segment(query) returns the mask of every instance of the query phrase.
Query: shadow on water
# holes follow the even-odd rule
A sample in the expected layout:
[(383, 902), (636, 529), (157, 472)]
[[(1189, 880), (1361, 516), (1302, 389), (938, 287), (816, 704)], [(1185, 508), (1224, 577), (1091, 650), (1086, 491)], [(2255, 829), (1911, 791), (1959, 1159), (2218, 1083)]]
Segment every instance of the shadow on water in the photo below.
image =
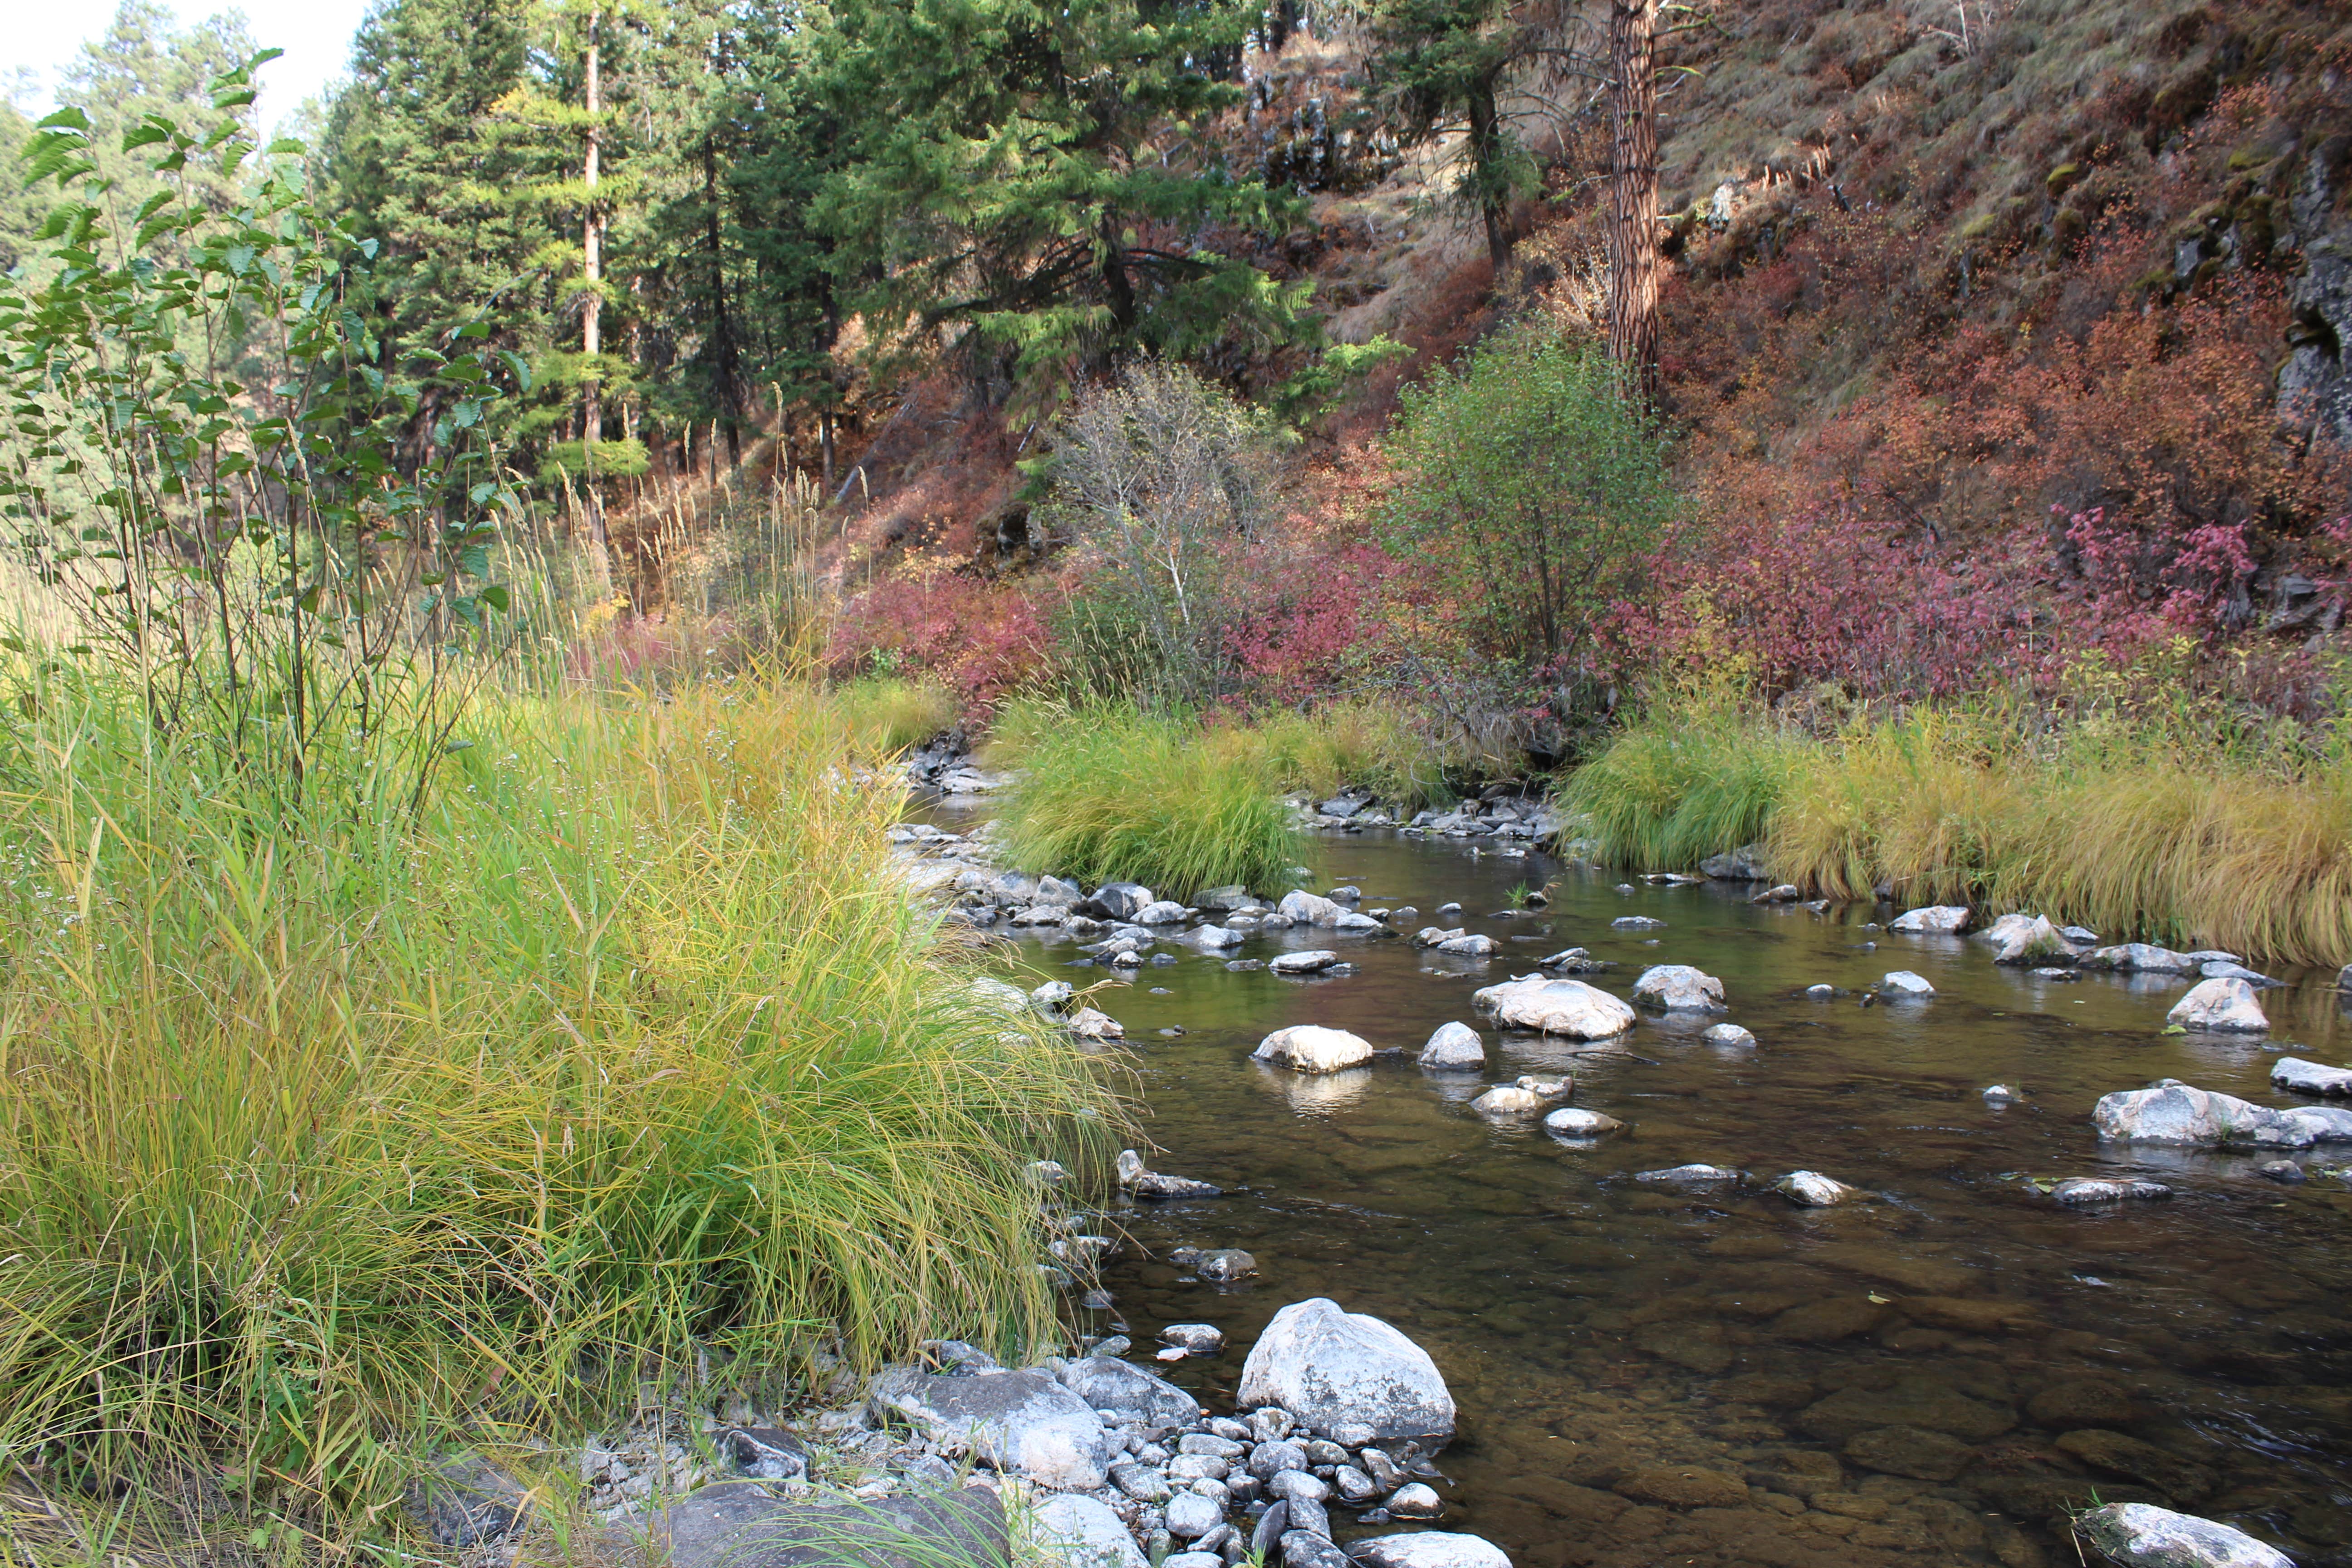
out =
[[(1696, 1563), (1822, 1565), (2074, 1561), (2064, 1511), (2100, 1501), (2148, 1500), (2235, 1521), (2281, 1542), (2304, 1564), (2352, 1563), (2352, 1342), (2341, 1310), (2352, 1268), (2343, 1238), (2352, 1189), (2313, 1155), (2307, 1185), (2274, 1184), (2248, 1159), (2100, 1147), (2087, 1118), (2098, 1094), (2168, 1076), (2274, 1105), (2268, 1064), (2286, 1048), (2337, 1061), (2347, 1027), (2323, 976), (2264, 996), (2275, 1027), (2263, 1041), (2164, 1035), (2164, 1014), (2183, 983), (2090, 976), (2066, 983), (1994, 967), (1982, 943), (1879, 931), (1870, 913), (1747, 904), (1743, 887), (1640, 887), (1570, 872), (1545, 912), (1505, 919), (1508, 889), (1554, 873), (1549, 865), (1368, 833), (1327, 846), (1328, 881), (1360, 886), (1366, 907), (1465, 905), (1460, 922), (1501, 944), (1491, 962), (1437, 959), (1402, 942), (1286, 931), (1252, 940), (1240, 957), (1316, 944), (1351, 947), (1355, 975), (1300, 983), (1190, 952), (1100, 999), (1138, 1049), (1158, 1167), (1227, 1185), (1224, 1200), (1121, 1208), (1130, 1245), (1105, 1279), (1139, 1344), (1170, 1321), (1215, 1321), (1230, 1349), (1171, 1370), (1214, 1408), (1228, 1408), (1248, 1345), (1279, 1305), (1318, 1294), (1390, 1320), (1433, 1352), (1462, 1407), (1462, 1434), (1442, 1456), (1448, 1526), (1488, 1535), (1525, 1568)], [(1691, 963), (1719, 977), (1755, 1048), (1716, 1047), (1691, 1024), (1648, 1016), (1619, 1048), (1482, 1031), (1490, 1055), (1485, 1074), (1426, 1074), (1409, 1055), (1448, 1019), (1476, 1023), (1470, 993), (1570, 943), (1619, 965), (1591, 980), (1622, 995), (1648, 963)], [(1632, 1124), (1612, 1140), (1567, 1145), (1528, 1124), (1489, 1126), (1466, 1103), (1485, 1084), (1569, 1069), (1578, 1102)], [(1408, 1054), (1322, 1079), (1270, 1070), (1245, 1059), (1265, 1032), (1295, 1022), (1336, 1026)], [(2019, 1177), (2151, 1176), (2175, 1187), (2171, 1200), (2065, 1211)], [(1877, 1194), (1855, 1206), (1801, 1211), (1759, 1184), (1805, 1166)], [(1260, 1278), (1214, 1288), (1159, 1259), (1181, 1244), (1247, 1248)], [(1675, 1192), (1631, 1176), (1690, 1161), (1740, 1166), (1760, 1181), (1729, 1192)], [(1927, 975), (1933, 1000), (1864, 1007), (1855, 994), (1894, 968)], [(1071, 942), (1022, 938), (1026, 963), (1070, 978)], [(1997, 1081), (2024, 1091), (2003, 1110), (1979, 1093)], [(1665, 921), (1657, 931), (1612, 930), (1626, 913)], [(1826, 1002), (1802, 994), (1818, 982), (1849, 993)]]

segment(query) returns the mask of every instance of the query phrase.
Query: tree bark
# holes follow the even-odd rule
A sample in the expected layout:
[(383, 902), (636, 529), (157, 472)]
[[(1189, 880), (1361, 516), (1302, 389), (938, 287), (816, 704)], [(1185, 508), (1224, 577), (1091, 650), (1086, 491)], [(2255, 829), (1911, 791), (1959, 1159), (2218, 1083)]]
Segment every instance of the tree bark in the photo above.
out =
[(713, 372), (721, 405), (727, 416), (727, 439), (730, 466), (740, 465), (740, 427), (745, 422), (739, 370), (738, 344), (727, 299), (719, 202), (716, 184), (715, 145), (711, 134), (706, 131), (702, 156), (705, 186), (706, 245), (711, 272)]
[(1655, 111), (1655, 37), (1657, 0), (1610, 0), (1611, 89), (1614, 124), (1611, 175), (1609, 348), (1612, 358), (1630, 374), (1645, 403), (1654, 404), (1660, 392), (1657, 308), (1659, 288), (1658, 148)]
[(591, 515), (593, 533), (599, 551), (609, 555), (609, 542), (600, 499), (595, 490), (594, 454), (603, 416), (595, 359), (601, 353), (602, 227), (595, 197), (600, 175), (601, 130), (596, 118), (601, 112), (600, 47), (601, 12), (592, 11), (589, 21), (584, 97), (587, 118), (584, 161), (583, 274), (586, 289), (583, 317), (583, 371), (582, 420), (583, 497)]
[(1479, 208), (1488, 246), (1495, 284), (1499, 287), (1516, 239), (1512, 227), (1500, 116), (1491, 79), (1475, 87), (1468, 96), (1469, 149)]

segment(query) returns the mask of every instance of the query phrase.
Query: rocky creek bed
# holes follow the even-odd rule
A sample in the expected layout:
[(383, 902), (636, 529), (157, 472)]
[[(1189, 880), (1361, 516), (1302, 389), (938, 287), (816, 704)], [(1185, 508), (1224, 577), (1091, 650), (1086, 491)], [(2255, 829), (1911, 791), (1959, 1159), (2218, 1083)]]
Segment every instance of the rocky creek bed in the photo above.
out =
[[(1156, 1167), (1222, 1187), (1220, 1197), (1131, 1197), (1094, 1226), (1118, 1242), (1093, 1278), (1096, 1331), (1132, 1336), (1142, 1361), (1169, 1324), (1213, 1323), (1224, 1346), (1154, 1367), (1213, 1412), (1237, 1408), (1245, 1357), (1279, 1309), (1319, 1297), (1390, 1322), (1433, 1357), (1461, 1413), (1452, 1441), (1426, 1454), (1437, 1531), (1475, 1533), (1526, 1568), (1559, 1564), (2054, 1563), (2076, 1556), (2067, 1521), (2098, 1505), (2179, 1511), (2253, 1533), (2305, 1564), (2352, 1563), (2352, 1366), (2344, 1319), (2352, 1122), (2325, 1093), (2348, 1044), (2335, 974), (2267, 977), (2226, 954), (2169, 954), (2024, 920), (1979, 934), (1894, 931), (1897, 906), (1813, 907), (1751, 882), (1639, 882), (1554, 862), (1507, 837), (1450, 837), (1379, 829), (1328, 832), (1316, 892), (1271, 930), (1229, 910), (1108, 909), (1074, 932), (1019, 896), (971, 890), (1019, 983), (1124, 981), (1083, 1001), (1139, 1055)], [(1578, 1040), (1534, 1028), (1565, 976), (1637, 1016), (1631, 1030)], [(1332, 1498), (1330, 1532), (1342, 1550), (1398, 1528)], [(2114, 1512), (2099, 1517), (2126, 1560), (2220, 1562), (2166, 1537), (2132, 1560)], [(926, 814), (938, 829), (969, 833), (985, 816), (951, 801)], [(1521, 976), (1538, 983), (1528, 1011), (1478, 994)], [(1513, 909), (1511, 892), (1558, 878), (1548, 909)], [(940, 867), (964, 851), (910, 841), (908, 851)]]
[[(981, 780), (894, 833), (914, 881), (1000, 939), (1001, 978), (975, 983), (976, 1000), (1134, 1048), (1155, 1149), (1123, 1155), (1112, 1205), (1040, 1166), (1054, 1273), (1085, 1332), (1076, 1352), (1013, 1369), (953, 1342), (867, 1381), (841, 1369), (819, 1406), (663, 1408), (579, 1458), (584, 1498), (623, 1551), (692, 1568), (855, 1561), (1053, 1562), (1073, 1568), (1517, 1568), (2063, 1563), (2083, 1553), (2161, 1568), (2352, 1564), (2352, 1362), (2341, 1302), (2352, 1277), (2352, 1070), (2339, 976), (2265, 976), (2234, 954), (2171, 952), (2023, 917), (1814, 904), (1756, 881), (1619, 879), (1543, 856), (1508, 809), (1400, 829), (1329, 811), (1322, 890), (1196, 892), (1190, 907), (1129, 884), (1083, 889), (992, 863)], [(435, 1536), (494, 1563), (527, 1503), (499, 1472), (460, 1457), (416, 1493)]]

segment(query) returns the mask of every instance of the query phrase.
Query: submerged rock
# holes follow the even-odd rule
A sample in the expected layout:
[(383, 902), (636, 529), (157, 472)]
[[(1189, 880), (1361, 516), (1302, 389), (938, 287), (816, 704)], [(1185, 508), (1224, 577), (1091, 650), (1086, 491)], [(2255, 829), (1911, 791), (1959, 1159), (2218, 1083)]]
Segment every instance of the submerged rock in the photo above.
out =
[(1139, 1196), (1148, 1198), (1181, 1198), (1221, 1196), (1223, 1189), (1209, 1183), (1150, 1171), (1144, 1165), (1139, 1153), (1132, 1149), (1122, 1151), (1117, 1162), (1117, 1174), (1119, 1185)]
[(1957, 933), (1966, 929), (1972, 912), (1964, 906), (1928, 906), (1906, 911), (1889, 923), (1888, 930), (1897, 932), (1947, 934)]
[(1483, 1039), (1475, 1029), (1458, 1022), (1448, 1022), (1434, 1031), (1417, 1058), (1418, 1066), (1441, 1070), (1481, 1068), (1485, 1065), (1486, 1056)]
[(1634, 1179), (1639, 1182), (1694, 1185), (1733, 1183), (1742, 1179), (1742, 1173), (1737, 1169), (1704, 1163), (1689, 1163), (1674, 1167), (1636, 1173)]
[(1772, 1184), (1772, 1188), (1802, 1207), (1832, 1206), (1845, 1202), (1858, 1194), (1858, 1190), (1816, 1172), (1801, 1170), (1788, 1173)]
[(1473, 1005), (1492, 1013), (1505, 1026), (1576, 1038), (1605, 1038), (1632, 1029), (1637, 1019), (1630, 1005), (1598, 988), (1573, 979), (1527, 979), (1485, 987), (1474, 994)]
[(1715, 1025), (1705, 1030), (1701, 1037), (1710, 1044), (1721, 1047), (1754, 1047), (1757, 1043), (1757, 1038), (1752, 1032), (1743, 1026), (1727, 1022)]
[(1617, 917), (1611, 921), (1612, 928), (1622, 930), (1645, 930), (1663, 929), (1667, 923), (1662, 920), (1652, 917), (1638, 915)]
[(2168, 1078), (2147, 1089), (2110, 1093), (2095, 1102), (2093, 1118), (2101, 1141), (2197, 1147), (2305, 1147), (2315, 1141), (2314, 1131), (2287, 1114), (2223, 1094), (2200, 1089)]
[(1454, 1404), (1429, 1354), (1391, 1326), (1377, 1318), (1345, 1311), (1329, 1299), (1317, 1298), (1280, 1309), (1247, 1356), (1235, 1401), (1244, 1410), (1276, 1405), (1310, 1428), (1326, 1433), (1347, 1422), (1368, 1426), (1376, 1438), (1450, 1436), (1455, 1424)]
[(2081, 1206), (2134, 1199), (2158, 1199), (2171, 1196), (2173, 1189), (2162, 1184), (2141, 1180), (2098, 1178), (2071, 1178), (2058, 1183), (2050, 1193), (2054, 1202), (2070, 1206)]
[(1267, 1035), (1253, 1053), (1253, 1058), (1281, 1065), (1304, 1073), (1328, 1073), (1357, 1066), (1370, 1060), (1374, 1053), (1367, 1040), (1346, 1031), (1317, 1026), (1293, 1026)]
[(2074, 1520), (2075, 1532), (2124, 1568), (2294, 1568), (2293, 1559), (2231, 1526), (2145, 1503), (2125, 1502), (2093, 1509)]
[(2205, 979), (2194, 985), (2167, 1015), (2170, 1024), (2199, 1030), (2258, 1033), (2267, 1031), (2269, 1024), (2251, 985), (2239, 978)]
[(1197, 1277), (1213, 1282), (1223, 1283), (1246, 1278), (1257, 1272), (1255, 1256), (1240, 1248), (1221, 1248), (1200, 1253), (1192, 1265)]
[(1724, 988), (1720, 980), (1689, 965), (1672, 964), (1651, 966), (1637, 979), (1633, 990), (1633, 1001), (1670, 1011), (1719, 1012), (1725, 1010)]
[(1494, 1087), (1472, 1100), (1471, 1108), (1482, 1115), (1492, 1117), (1516, 1116), (1536, 1112), (1567, 1096), (1572, 1089), (1573, 1079), (1544, 1079), (1523, 1075), (1513, 1085)]
[(2294, 1057), (2284, 1057), (2274, 1063), (2270, 1076), (2273, 1083), (2281, 1088), (2304, 1093), (2333, 1096), (2352, 1095), (2352, 1070), (2331, 1067)]

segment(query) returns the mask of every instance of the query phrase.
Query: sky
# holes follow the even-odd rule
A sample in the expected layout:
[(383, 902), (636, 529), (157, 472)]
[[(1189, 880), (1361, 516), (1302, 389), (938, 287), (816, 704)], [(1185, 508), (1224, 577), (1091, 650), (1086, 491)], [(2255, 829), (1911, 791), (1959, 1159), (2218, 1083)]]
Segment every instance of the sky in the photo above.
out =
[[(233, 5), (222, 0), (163, 0), (184, 26), (231, 9), (241, 11), (259, 46), (285, 49), (285, 55), (262, 69), (257, 106), (262, 127), (271, 129), (345, 68), (351, 40), (367, 7), (366, 0), (245, 0)], [(55, 106), (48, 95), (60, 68), (76, 58), (84, 43), (101, 36), (114, 14), (110, 0), (72, 5), (48, 0), (12, 0), (10, 23), (0, 30), (0, 80), (27, 68), (33, 74), (31, 89), (20, 100), (37, 117)]]

